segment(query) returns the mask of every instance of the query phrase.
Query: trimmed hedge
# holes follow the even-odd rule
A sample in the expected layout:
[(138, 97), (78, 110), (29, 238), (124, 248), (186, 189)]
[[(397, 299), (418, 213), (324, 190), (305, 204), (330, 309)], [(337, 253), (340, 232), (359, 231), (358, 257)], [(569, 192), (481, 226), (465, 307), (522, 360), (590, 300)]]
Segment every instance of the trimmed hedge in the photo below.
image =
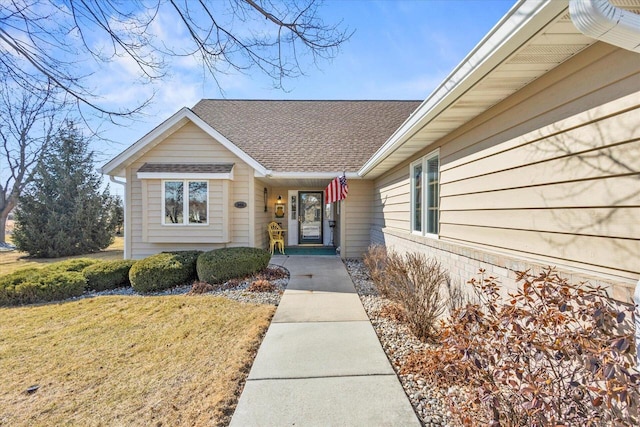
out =
[(77, 258), (58, 262), (50, 264), (43, 268), (48, 271), (67, 272), (82, 272), (86, 267), (103, 262), (99, 260), (95, 259), (87, 258)]
[(129, 271), (136, 261), (134, 260), (116, 260), (114, 261), (107, 261), (93, 264), (83, 269), (82, 272), (87, 282), (87, 288), (96, 291), (100, 291), (114, 289), (130, 285), (129, 276)]
[(197, 260), (197, 272), (199, 280), (212, 284), (220, 284), (225, 282), (230, 279), (243, 277), (265, 269), (268, 265), (271, 255), (268, 251), (259, 248), (241, 247), (235, 247), (233, 248), (224, 248), (202, 253)]
[(53, 263), (41, 268), (30, 268), (22, 269), (0, 277), (0, 306), (15, 305), (43, 302), (58, 301), (82, 295), (88, 282), (82, 272), (88, 266), (99, 265), (104, 261), (87, 258), (78, 258)]
[(10, 286), (14, 286), (24, 281), (31, 279), (32, 277), (40, 275), (43, 270), (39, 268), (30, 267), (18, 270), (14, 272), (0, 277), (0, 289)]
[(85, 289), (86, 281), (82, 273), (71, 271), (69, 272), (45, 269), (30, 269), (20, 270), (0, 278), (0, 305), (12, 305), (27, 304), (41, 302), (56, 301), (82, 295)]
[(133, 288), (138, 292), (144, 293), (162, 290), (181, 285), (187, 284), (196, 278), (196, 261), (201, 252), (199, 251), (180, 251), (178, 252), (167, 252), (159, 253), (138, 261), (132, 266), (129, 272), (129, 279)]

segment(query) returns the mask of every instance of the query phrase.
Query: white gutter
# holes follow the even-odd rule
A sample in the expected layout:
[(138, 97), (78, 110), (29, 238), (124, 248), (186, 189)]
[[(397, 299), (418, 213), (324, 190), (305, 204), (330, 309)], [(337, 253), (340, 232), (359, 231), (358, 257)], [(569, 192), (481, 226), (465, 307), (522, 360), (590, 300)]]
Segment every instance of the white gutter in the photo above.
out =
[[(121, 181), (116, 179), (115, 176), (109, 175), (110, 180), (111, 182), (125, 186), (126, 184), (126, 182), (125, 181)], [(100, 171), (101, 173), (101, 170)]]
[[(279, 172), (271, 171), (269, 175), (265, 175), (269, 178), (274, 179), (332, 179), (343, 175), (343, 172)], [(346, 172), (345, 175), (347, 179), (359, 179), (360, 177), (357, 172)]]
[(640, 53), (640, 16), (627, 10), (615, 7), (607, 0), (571, 0), (569, 6), (570, 15), (573, 23), (579, 31), (588, 36), (615, 46), (638, 53)]

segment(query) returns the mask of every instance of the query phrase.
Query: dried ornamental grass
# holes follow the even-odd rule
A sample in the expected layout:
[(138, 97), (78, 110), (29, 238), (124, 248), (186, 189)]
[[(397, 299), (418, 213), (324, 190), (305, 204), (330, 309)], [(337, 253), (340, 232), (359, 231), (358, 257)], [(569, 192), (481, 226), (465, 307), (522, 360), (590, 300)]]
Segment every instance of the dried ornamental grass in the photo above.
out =
[(248, 290), (250, 292), (273, 292), (276, 288), (276, 286), (269, 281), (268, 280), (260, 279), (262, 280), (258, 280), (254, 281), (249, 285)]

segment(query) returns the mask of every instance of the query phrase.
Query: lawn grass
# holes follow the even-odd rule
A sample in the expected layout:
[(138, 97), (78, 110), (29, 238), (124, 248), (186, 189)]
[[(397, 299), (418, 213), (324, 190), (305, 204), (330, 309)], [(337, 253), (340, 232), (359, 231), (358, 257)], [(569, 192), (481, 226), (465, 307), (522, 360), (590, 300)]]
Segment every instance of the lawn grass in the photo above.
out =
[(8, 274), (16, 270), (27, 267), (43, 267), (49, 264), (60, 261), (77, 258), (93, 258), (103, 260), (116, 260), (123, 259), (124, 253), (124, 237), (116, 237), (114, 243), (104, 250), (96, 253), (90, 254), (58, 258), (29, 258), (27, 253), (16, 251), (0, 251), (0, 275)]
[[(275, 310), (274, 306), (242, 304), (220, 297), (180, 295), (156, 297), (104, 296), (54, 304), (0, 309), (0, 425), (24, 426), (79, 425), (85, 426), (116, 425), (172, 426), (183, 425), (225, 425), (235, 404), (240, 385), (248, 373), (257, 346)], [(27, 393), (27, 389), (34, 385), (40, 386), (34, 393)]]

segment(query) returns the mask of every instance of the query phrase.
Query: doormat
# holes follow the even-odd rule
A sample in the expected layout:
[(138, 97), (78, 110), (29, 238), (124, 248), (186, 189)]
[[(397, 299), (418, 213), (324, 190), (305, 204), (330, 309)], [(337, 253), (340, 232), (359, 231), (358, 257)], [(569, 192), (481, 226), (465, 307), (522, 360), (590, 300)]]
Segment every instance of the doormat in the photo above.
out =
[(293, 246), (291, 247), (285, 247), (285, 254), (288, 255), (336, 255), (336, 248), (329, 246)]

